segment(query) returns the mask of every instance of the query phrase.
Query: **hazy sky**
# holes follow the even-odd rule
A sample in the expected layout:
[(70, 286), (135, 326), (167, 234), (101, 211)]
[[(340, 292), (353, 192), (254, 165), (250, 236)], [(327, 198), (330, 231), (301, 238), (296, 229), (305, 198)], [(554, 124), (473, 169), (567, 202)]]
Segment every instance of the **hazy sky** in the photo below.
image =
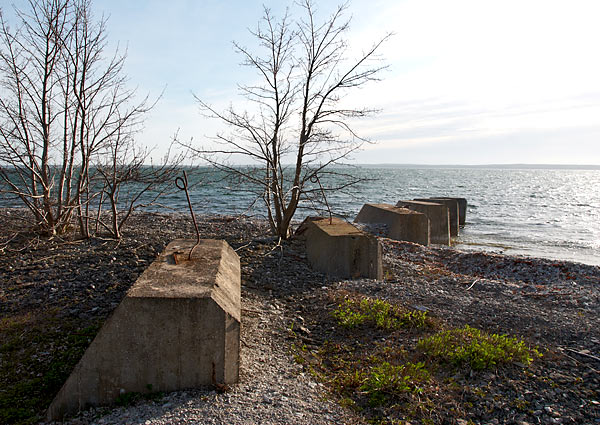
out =
[[(383, 75), (383, 81), (369, 85), (351, 98), (359, 106), (371, 106), (383, 110), (379, 115), (356, 123), (360, 134), (377, 142), (354, 156), (357, 163), (479, 164), (486, 163), (555, 163), (600, 164), (600, 57), (598, 46), (600, 39), (600, 2), (596, 0), (517, 0), (354, 0), (348, 7), (353, 18), (350, 37), (353, 46), (366, 46), (390, 31), (396, 35), (380, 50), (390, 67)], [(211, 103), (224, 106), (238, 102), (237, 84), (251, 83), (256, 76), (239, 65), (241, 58), (232, 47), (233, 39), (251, 48), (255, 45), (247, 30), (259, 21), (264, 3), (279, 17), (285, 4), (281, 1), (225, 0), (94, 0), (94, 10), (109, 16), (109, 39), (128, 48), (127, 70), (132, 82), (144, 93), (158, 94), (166, 87), (164, 96), (149, 117), (141, 139), (152, 145), (164, 145), (179, 127), (182, 138), (201, 142), (215, 133), (217, 124), (201, 116), (192, 92)], [(316, 1), (321, 12), (331, 12), (339, 1)]]

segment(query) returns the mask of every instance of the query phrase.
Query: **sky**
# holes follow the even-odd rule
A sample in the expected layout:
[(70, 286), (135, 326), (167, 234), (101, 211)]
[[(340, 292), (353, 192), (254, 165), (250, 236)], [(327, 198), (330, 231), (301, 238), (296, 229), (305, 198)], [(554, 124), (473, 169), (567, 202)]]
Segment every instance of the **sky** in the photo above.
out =
[[(597, 0), (368, 0), (354, 0), (349, 3), (348, 16), (352, 18), (348, 39), (356, 53), (391, 31), (395, 35), (379, 50), (389, 68), (382, 73), (382, 81), (373, 83), (348, 96), (348, 102), (381, 110), (379, 114), (353, 123), (359, 134), (375, 142), (353, 156), (355, 163), (468, 164), (533, 163), (538, 164), (600, 164), (600, 56), (598, 52), (600, 4)], [(96, 14), (108, 16), (108, 35), (111, 45), (128, 49), (126, 69), (131, 83), (143, 94), (162, 97), (148, 118), (139, 139), (161, 151), (177, 131), (180, 139), (203, 144), (219, 130), (218, 123), (202, 115), (193, 94), (218, 107), (242, 105), (238, 85), (256, 82), (257, 74), (239, 64), (242, 59), (232, 46), (233, 40), (254, 50), (256, 43), (247, 30), (255, 27), (262, 15), (264, 5), (280, 17), (288, 3), (272, 0), (257, 1), (251, 0), (96, 0), (92, 2)], [(331, 0), (315, 1), (321, 13), (330, 14), (340, 2)], [(26, 0), (10, 2), (22, 7)]]

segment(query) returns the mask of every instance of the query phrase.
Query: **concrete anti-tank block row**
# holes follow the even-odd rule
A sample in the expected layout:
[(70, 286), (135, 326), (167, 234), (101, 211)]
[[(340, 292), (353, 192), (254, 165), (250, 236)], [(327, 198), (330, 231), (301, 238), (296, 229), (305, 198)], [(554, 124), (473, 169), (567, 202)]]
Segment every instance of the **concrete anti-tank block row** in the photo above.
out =
[(414, 201), (419, 201), (433, 203), (445, 206), (448, 211), (448, 221), (449, 225), (450, 237), (457, 237), (459, 233), (459, 211), (458, 202), (452, 199), (436, 198), (418, 198)]
[(407, 208), (402, 208), (387, 204), (365, 204), (361, 209), (354, 221), (355, 223), (378, 224), (383, 224), (387, 227), (387, 232), (386, 236), (392, 239), (408, 241), (418, 243), (424, 245), (429, 245), (430, 241), (430, 226), (428, 217), (424, 214)]
[[(306, 238), (307, 257), (311, 267), (326, 274), (343, 278), (363, 277), (381, 279), (382, 273), (381, 245), (375, 237), (338, 218), (308, 218), (300, 227), (298, 233)], [(385, 225), (387, 236), (394, 239), (408, 241), (426, 245), (430, 243), (450, 245), (452, 236), (457, 235), (461, 217), (464, 222), (467, 201), (462, 198), (429, 198), (409, 201), (399, 201), (396, 206), (385, 204), (365, 204), (354, 221), (355, 223), (378, 224)], [(459, 199), (464, 201), (464, 209), (460, 208)]]
[(450, 245), (450, 229), (448, 208), (444, 205), (432, 202), (416, 201), (399, 201), (396, 206), (410, 209), (425, 214), (429, 220), (430, 224), (430, 242), (436, 244)]
[[(365, 204), (357, 216), (354, 222), (373, 224), (385, 224), (387, 228), (387, 236), (393, 239), (413, 242), (428, 245), (429, 242), (437, 244), (451, 245), (451, 237), (458, 236), (460, 224), (465, 222), (467, 200), (463, 198), (435, 197), (437, 198), (421, 198), (409, 201), (400, 200), (395, 206), (387, 204)], [(421, 215), (416, 219), (415, 212)], [(407, 212), (412, 210), (412, 214)]]

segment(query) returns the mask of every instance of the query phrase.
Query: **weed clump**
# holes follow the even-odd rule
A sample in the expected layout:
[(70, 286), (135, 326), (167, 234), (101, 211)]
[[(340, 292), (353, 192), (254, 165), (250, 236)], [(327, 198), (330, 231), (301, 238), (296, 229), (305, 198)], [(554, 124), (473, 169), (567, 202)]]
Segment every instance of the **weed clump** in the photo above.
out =
[(399, 306), (394, 305), (379, 299), (364, 298), (360, 300), (345, 299), (333, 312), (333, 316), (337, 319), (338, 324), (349, 329), (355, 328), (364, 324), (371, 324), (378, 328), (386, 330), (394, 330), (404, 328), (413, 328), (422, 329), (430, 325), (426, 312), (405, 309)]
[(397, 398), (406, 393), (411, 394), (418, 394), (422, 392), (422, 385), (430, 380), (430, 374), (424, 367), (424, 363), (413, 363), (409, 362), (399, 365), (393, 365), (387, 362), (374, 365), (368, 372), (362, 374), (359, 390), (369, 396), (369, 403), (373, 408), (387, 404), (390, 399)]
[(537, 357), (542, 357), (537, 349), (528, 347), (523, 340), (505, 335), (490, 334), (466, 325), (464, 327), (443, 331), (418, 341), (417, 347), (428, 359), (456, 367), (467, 365), (474, 370), (482, 370), (491, 368), (497, 365), (518, 362), (528, 365)]

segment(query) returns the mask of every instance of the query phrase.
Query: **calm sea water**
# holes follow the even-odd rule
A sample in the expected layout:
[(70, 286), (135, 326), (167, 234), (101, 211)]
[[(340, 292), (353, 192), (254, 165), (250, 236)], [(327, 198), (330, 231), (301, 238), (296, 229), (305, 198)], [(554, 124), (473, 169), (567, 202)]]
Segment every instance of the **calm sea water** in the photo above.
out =
[[(371, 180), (357, 184), (349, 191), (328, 194), (328, 200), (335, 215), (352, 220), (365, 202), (395, 204), (398, 200), (434, 196), (448, 196), (463, 197), (468, 200), (467, 222), (455, 243), (458, 248), (490, 251), (583, 262), (600, 266), (600, 170), (530, 169), (466, 168), (382, 168), (356, 167), (345, 171)], [(263, 211), (259, 202), (250, 207), (256, 196), (241, 190), (239, 185), (219, 179), (215, 172), (205, 169), (202, 183), (192, 187), (190, 194), (195, 212), (199, 214), (240, 214), (261, 215)], [(183, 192), (176, 192), (162, 198), (159, 210), (188, 212), (188, 207)], [(300, 210), (296, 218), (301, 219), (315, 211)], [(332, 182), (323, 176), (323, 186)]]
[[(334, 214), (352, 221), (363, 204), (369, 202), (395, 204), (398, 200), (434, 196), (451, 196), (468, 198), (467, 222), (455, 244), (460, 249), (481, 250), (582, 262), (600, 266), (600, 170), (443, 168), (375, 168), (359, 167), (351, 170), (352, 174), (370, 179), (355, 186), (349, 191), (328, 194), (328, 199)], [(222, 183), (196, 187), (192, 193), (194, 207), (198, 212), (231, 214), (248, 212), (260, 214), (260, 208), (247, 211), (249, 203), (254, 199), (252, 195), (235, 191), (236, 185)], [(179, 194), (173, 196), (172, 204), (180, 208), (188, 208)], [(298, 214), (299, 219), (314, 212), (302, 209)], [(329, 183), (324, 176), (323, 185)]]

